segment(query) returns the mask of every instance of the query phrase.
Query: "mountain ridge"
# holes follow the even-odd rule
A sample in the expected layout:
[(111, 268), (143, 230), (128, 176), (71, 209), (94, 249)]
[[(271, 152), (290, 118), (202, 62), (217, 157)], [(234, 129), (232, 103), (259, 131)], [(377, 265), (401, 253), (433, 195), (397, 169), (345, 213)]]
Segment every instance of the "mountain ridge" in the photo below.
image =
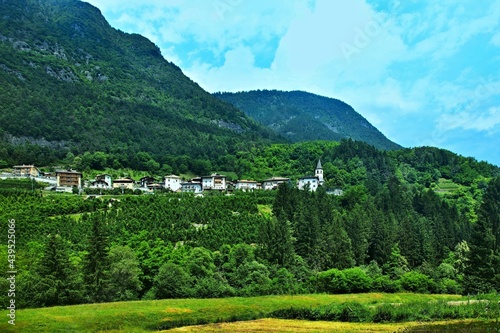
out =
[(389, 150), (402, 148), (401, 146), (389, 140), (376, 128), (348, 104), (340, 100), (303, 91), (256, 90), (251, 91), (232, 93), (224, 92), (214, 93), (214, 96), (231, 103), (259, 122), (271, 129), (276, 133), (289, 139), (293, 142), (320, 140), (331, 140), (338, 141), (342, 139), (352, 139), (366, 142), (380, 149)]

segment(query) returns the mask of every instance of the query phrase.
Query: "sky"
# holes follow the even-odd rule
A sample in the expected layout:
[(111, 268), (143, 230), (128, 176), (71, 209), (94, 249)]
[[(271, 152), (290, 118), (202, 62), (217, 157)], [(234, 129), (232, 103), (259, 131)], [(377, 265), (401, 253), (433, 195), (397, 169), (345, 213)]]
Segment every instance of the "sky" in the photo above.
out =
[(405, 147), (434, 146), (500, 165), (500, 0), (208, 0), (85, 0), (100, 9), (111, 26), (124, 32), (141, 34), (159, 46), (165, 58), (180, 67), (185, 74), (209, 92), (231, 92), (261, 89), (300, 90), (339, 99), (349, 104), (391, 140)]

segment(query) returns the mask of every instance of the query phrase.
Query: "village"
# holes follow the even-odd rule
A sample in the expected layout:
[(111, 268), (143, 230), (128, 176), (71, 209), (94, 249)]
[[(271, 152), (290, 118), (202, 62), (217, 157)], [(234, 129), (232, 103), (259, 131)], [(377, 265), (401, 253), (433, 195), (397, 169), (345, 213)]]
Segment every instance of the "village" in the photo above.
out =
[[(196, 195), (201, 195), (206, 192), (213, 191), (227, 191), (240, 190), (244, 191), (265, 190), (274, 190), (284, 183), (292, 184), (292, 179), (285, 177), (273, 177), (260, 181), (243, 179), (234, 181), (230, 181), (225, 175), (214, 173), (210, 175), (197, 177), (186, 180), (175, 174), (164, 176), (162, 180), (151, 176), (145, 176), (137, 180), (126, 177), (113, 179), (110, 174), (100, 174), (91, 180), (84, 180), (82, 172), (70, 169), (56, 169), (53, 173), (42, 172), (35, 165), (14, 165), (10, 173), (1, 173), (0, 178), (26, 178), (50, 184), (46, 189), (58, 192), (80, 193), (86, 189), (108, 190), (121, 189), (122, 193), (126, 190), (137, 190), (147, 193), (153, 193), (164, 190), (174, 192), (194, 193)], [(325, 183), (321, 161), (318, 159), (314, 174), (302, 177), (297, 180), (297, 187), (302, 190), (315, 191)], [(329, 191), (329, 194), (342, 195), (342, 190), (337, 189)]]

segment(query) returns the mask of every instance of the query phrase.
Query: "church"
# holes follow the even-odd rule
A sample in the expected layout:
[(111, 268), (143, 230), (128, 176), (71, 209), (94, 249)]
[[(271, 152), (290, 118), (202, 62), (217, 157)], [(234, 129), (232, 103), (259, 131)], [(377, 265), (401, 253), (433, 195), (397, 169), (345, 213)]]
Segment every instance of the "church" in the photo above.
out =
[(307, 186), (310, 191), (316, 191), (318, 187), (324, 184), (323, 168), (322, 167), (321, 160), (319, 159), (316, 167), (314, 176), (307, 176), (299, 178), (298, 183), (298, 189), (303, 190), (307, 188)]

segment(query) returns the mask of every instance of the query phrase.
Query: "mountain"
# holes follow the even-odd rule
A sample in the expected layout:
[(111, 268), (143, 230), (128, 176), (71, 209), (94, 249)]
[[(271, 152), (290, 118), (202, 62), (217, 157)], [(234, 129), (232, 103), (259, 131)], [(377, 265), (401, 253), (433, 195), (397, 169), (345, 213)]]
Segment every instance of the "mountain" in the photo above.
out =
[(1, 0), (0, 12), (0, 160), (3, 164), (14, 163), (50, 163), (69, 153), (79, 155), (85, 152), (105, 152), (110, 160), (117, 161), (116, 165), (125, 165), (140, 151), (159, 161), (174, 156), (216, 161), (226, 155), (257, 145), (285, 141), (255, 122), (235, 107), (212, 96), (183, 74), (179, 68), (163, 58), (158, 47), (143, 36), (121, 32), (111, 27), (97, 8), (78, 0)]
[(249, 116), (271, 129), (278, 134), (284, 136), (294, 142), (318, 140), (333, 140), (337, 141), (347, 138), (366, 142), (380, 149), (389, 150), (398, 149), (402, 147), (389, 140), (349, 105), (339, 100), (320, 96), (305, 92), (299, 91), (286, 92), (273, 90), (260, 90), (255, 91), (232, 93), (216, 93), (215, 96), (232, 104), (243, 111)]

